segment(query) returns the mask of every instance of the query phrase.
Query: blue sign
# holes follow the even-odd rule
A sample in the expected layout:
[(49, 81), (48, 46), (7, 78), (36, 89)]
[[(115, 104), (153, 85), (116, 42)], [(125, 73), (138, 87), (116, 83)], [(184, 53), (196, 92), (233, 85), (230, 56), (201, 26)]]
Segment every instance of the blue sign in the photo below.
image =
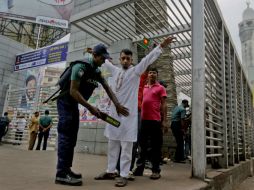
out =
[(26, 69), (31, 68), (42, 66), (44, 66), (50, 64), (65, 62), (67, 57), (68, 47), (68, 42), (65, 42), (65, 43), (54, 45), (39, 49), (28, 53), (22, 54), (16, 56), (16, 60), (14, 68), (14, 71), (18, 71)]

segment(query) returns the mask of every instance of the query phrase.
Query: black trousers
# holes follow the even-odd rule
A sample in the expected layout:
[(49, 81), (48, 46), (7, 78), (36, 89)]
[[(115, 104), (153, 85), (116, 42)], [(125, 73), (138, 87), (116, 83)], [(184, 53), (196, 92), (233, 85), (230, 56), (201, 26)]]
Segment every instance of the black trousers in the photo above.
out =
[(3, 135), (4, 137), (5, 131), (5, 127), (1, 127), (0, 125), (0, 143), (2, 140)]
[(23, 130), (17, 129), (15, 133), (15, 139), (16, 141), (20, 141), (21, 142), (16, 142), (16, 144), (21, 144), (22, 139), (23, 135)]
[(181, 129), (181, 122), (179, 121), (172, 121), (171, 126), (172, 132), (175, 138), (177, 146), (176, 148), (175, 157), (174, 159), (177, 161), (181, 161), (185, 160), (184, 151), (184, 135), (182, 130)]
[(135, 171), (136, 172), (140, 174), (142, 174), (144, 170), (146, 158), (147, 158), (148, 142), (150, 139), (150, 144), (151, 152), (150, 150), (151, 155), (152, 171), (154, 173), (160, 173), (161, 148), (162, 147), (163, 137), (162, 133), (161, 122), (160, 121), (150, 120), (142, 120), (141, 125), (141, 129), (139, 134), (138, 141), (140, 145), (141, 148), (140, 157), (137, 161), (137, 167)]
[(57, 168), (57, 172), (62, 172), (69, 171), (69, 170), (72, 166), (73, 159), (74, 153), (74, 149), (76, 145), (77, 138), (79, 127), (79, 113), (78, 104), (70, 105), (69, 105), (63, 100), (58, 98), (57, 102), (57, 106), (59, 118), (58, 127), (57, 125), (58, 135), (58, 153)]
[(49, 131), (51, 130), (48, 130), (44, 132), (42, 131), (40, 131), (38, 135), (38, 141), (37, 145), (36, 150), (40, 150), (41, 146), (42, 138), (43, 140), (43, 150), (46, 150), (47, 146), (48, 136), (49, 138)]

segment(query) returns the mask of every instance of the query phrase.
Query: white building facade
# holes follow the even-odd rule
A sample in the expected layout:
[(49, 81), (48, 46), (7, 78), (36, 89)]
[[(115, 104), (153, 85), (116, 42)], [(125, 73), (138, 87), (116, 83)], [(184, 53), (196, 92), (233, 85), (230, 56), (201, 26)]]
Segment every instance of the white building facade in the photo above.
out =
[(250, 6), (250, 3), (247, 3), (247, 7), (244, 11), (242, 17), (242, 21), (243, 22), (239, 23), (239, 34), (241, 42), (242, 52), (242, 62), (248, 79), (251, 85), (252, 91), (253, 93), (254, 91), (254, 8), (253, 10)]

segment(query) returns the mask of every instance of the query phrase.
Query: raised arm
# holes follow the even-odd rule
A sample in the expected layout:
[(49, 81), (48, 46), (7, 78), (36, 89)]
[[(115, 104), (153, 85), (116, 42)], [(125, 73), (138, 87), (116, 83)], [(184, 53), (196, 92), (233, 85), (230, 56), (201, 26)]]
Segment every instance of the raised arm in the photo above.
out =
[(158, 46), (151, 51), (148, 55), (143, 58), (139, 64), (135, 66), (135, 71), (137, 75), (141, 75), (147, 68), (147, 67), (153, 63), (158, 59), (162, 52), (162, 49), (166, 47), (171, 43), (174, 38), (175, 37), (169, 36)]
[(110, 60), (106, 59), (104, 65), (103, 63), (103, 67), (107, 69), (110, 73), (114, 73), (116, 69), (117, 71), (119, 68), (112, 64), (112, 62)]

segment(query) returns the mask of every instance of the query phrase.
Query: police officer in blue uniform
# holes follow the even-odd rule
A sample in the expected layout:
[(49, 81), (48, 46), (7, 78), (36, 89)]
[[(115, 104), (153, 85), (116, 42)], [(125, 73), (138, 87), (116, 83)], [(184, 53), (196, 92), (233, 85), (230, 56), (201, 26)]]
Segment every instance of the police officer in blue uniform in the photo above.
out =
[(101, 84), (114, 104), (118, 113), (124, 116), (128, 116), (129, 114), (128, 109), (121, 105), (103, 77), (101, 76), (101, 72), (98, 68), (104, 63), (106, 59), (110, 58), (106, 48), (103, 44), (97, 44), (93, 49), (90, 59), (85, 59), (85, 62), (77, 61), (71, 68), (71, 75), (68, 81), (68, 89), (67, 93), (63, 93), (57, 100), (57, 107), (59, 116), (58, 129), (58, 156), (57, 171), (56, 176), (55, 183), (60, 184), (77, 186), (82, 185), (82, 175), (75, 173), (71, 170), (74, 152), (74, 148), (76, 144), (78, 131), (79, 127), (79, 113), (78, 104), (80, 104), (87, 108), (91, 113), (99, 118), (101, 117), (101, 113), (99, 109), (89, 104), (87, 101), (92, 94), (94, 89), (98, 86), (98, 82)]

